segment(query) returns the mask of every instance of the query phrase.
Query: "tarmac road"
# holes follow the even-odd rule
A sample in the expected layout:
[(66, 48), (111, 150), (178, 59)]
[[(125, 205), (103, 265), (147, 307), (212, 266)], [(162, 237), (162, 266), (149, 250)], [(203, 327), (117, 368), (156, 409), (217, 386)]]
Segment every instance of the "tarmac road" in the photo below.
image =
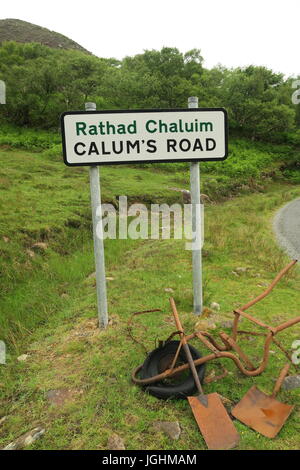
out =
[(279, 210), (275, 217), (274, 222), (274, 228), (277, 239), (279, 243), (282, 247), (292, 259), (300, 259), (300, 198), (292, 201)]

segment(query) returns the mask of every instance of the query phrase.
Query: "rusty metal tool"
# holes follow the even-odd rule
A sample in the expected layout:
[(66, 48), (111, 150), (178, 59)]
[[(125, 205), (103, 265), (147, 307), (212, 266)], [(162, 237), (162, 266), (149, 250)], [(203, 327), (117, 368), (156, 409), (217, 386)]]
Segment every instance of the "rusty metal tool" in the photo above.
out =
[(205, 441), (209, 449), (216, 450), (230, 449), (236, 446), (239, 442), (239, 436), (218, 394), (214, 393), (208, 395), (204, 395), (203, 391), (189, 348), (179, 317), (173, 297), (169, 298), (177, 328), (180, 332), (182, 347), (183, 347), (199, 393), (198, 396), (187, 397), (197, 423)]
[[(274, 343), (286, 356), (292, 364), (292, 360), (289, 354), (275, 337), (279, 333), (295, 325), (300, 323), (300, 316), (290, 319), (275, 327), (268, 325), (244, 311), (248, 309), (270, 294), (276, 285), (280, 280), (297, 262), (297, 260), (293, 260), (279, 272), (268, 288), (258, 296), (240, 308), (233, 311), (235, 316), (231, 336), (225, 333), (218, 333), (223, 344), (219, 344), (211, 334), (205, 331), (197, 331), (192, 334), (185, 336), (187, 342), (197, 337), (202, 343), (206, 347), (212, 352), (193, 361), (196, 367), (209, 361), (224, 359), (230, 359), (245, 376), (252, 377), (257, 376), (264, 372), (267, 366), (269, 360), (271, 343)], [(259, 364), (254, 364), (237, 343), (240, 334), (244, 334), (264, 337), (264, 342), (262, 358)], [(135, 368), (132, 372), (132, 379), (134, 383), (143, 386), (159, 382), (165, 379), (169, 379), (182, 372), (190, 368), (188, 363), (175, 367), (175, 360), (173, 365), (165, 370), (154, 376), (141, 379), (138, 375), (143, 366), (141, 365)], [(238, 329), (239, 322), (242, 316), (265, 330), (264, 332), (248, 331), (242, 331)], [(181, 331), (176, 331), (166, 340), (169, 341), (175, 334), (181, 334)], [(293, 367), (297, 368), (297, 366), (293, 364)], [(179, 348), (182, 348), (181, 342)]]
[(261, 391), (255, 386), (254, 386), (249, 390), (238, 404), (233, 408), (232, 413), (233, 416), (251, 428), (265, 436), (270, 438), (274, 438), (280, 430), (293, 410), (294, 406), (290, 405), (284, 404), (275, 399), (276, 395), (280, 389), (283, 381), (289, 371), (290, 365), (288, 362), (281, 371), (274, 388), (272, 395), (270, 396)]

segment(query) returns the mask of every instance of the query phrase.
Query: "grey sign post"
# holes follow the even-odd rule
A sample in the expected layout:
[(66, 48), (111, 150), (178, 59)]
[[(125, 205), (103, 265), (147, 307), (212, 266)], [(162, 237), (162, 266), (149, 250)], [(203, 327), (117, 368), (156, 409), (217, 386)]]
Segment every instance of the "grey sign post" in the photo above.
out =
[(0, 364), (6, 364), (6, 346), (4, 342), (5, 341), (0, 340)]
[(4, 81), (0, 80), (0, 104), (6, 104), (6, 86)]
[[(102, 221), (101, 194), (100, 185), (100, 175), (98, 166), (90, 166), (89, 174), (90, 176), (90, 187), (93, 228), (94, 250), (96, 274), (96, 283), (99, 324), (101, 328), (106, 328), (108, 321), (107, 296), (106, 289), (105, 261), (104, 254), (104, 248), (103, 237), (101, 236), (103, 232)], [(85, 105), (85, 111), (96, 111), (96, 103), (88, 102)]]
[[(200, 189), (200, 169), (199, 162), (190, 162), (190, 186), (192, 210), (192, 230), (195, 237), (193, 244), (192, 255), (193, 283), (193, 299), (194, 313), (198, 315), (202, 313), (203, 303), (202, 272), (202, 257), (201, 246), (202, 244), (201, 239), (203, 238), (201, 210)], [(188, 108), (198, 108), (198, 97), (188, 97)]]
[(69, 111), (62, 114), (61, 122), (64, 163), (68, 166), (89, 166), (92, 210), (99, 320), (100, 326), (106, 328), (108, 321), (102, 219), (99, 172), (98, 165), (135, 163), (139, 162), (190, 161), (190, 181), (192, 212), (192, 229), (194, 237), (192, 244), (194, 313), (201, 314), (203, 305), (202, 290), (202, 264), (201, 253), (203, 238), (203, 222), (201, 214), (199, 161), (223, 161), (228, 155), (227, 114), (223, 108), (198, 108), (198, 97), (189, 97), (188, 102), (188, 109), (165, 109), (96, 111), (96, 103), (86, 103), (84, 111)]

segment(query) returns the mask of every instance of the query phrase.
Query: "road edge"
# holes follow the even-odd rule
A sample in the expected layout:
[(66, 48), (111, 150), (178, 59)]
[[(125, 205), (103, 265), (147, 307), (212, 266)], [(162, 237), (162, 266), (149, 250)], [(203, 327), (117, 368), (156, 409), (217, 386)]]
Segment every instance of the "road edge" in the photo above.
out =
[(279, 245), (287, 255), (294, 259), (299, 259), (300, 256), (297, 250), (284, 234), (282, 232), (282, 226), (284, 218), (284, 215), (289, 206), (297, 201), (300, 201), (300, 198), (296, 198), (286, 204), (277, 211), (273, 220), (273, 231), (275, 235), (277, 241)]

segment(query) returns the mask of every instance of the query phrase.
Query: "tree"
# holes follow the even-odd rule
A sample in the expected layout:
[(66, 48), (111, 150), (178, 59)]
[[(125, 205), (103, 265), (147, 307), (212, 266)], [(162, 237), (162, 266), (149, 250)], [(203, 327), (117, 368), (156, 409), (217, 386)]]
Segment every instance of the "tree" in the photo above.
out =
[(281, 102), (281, 95), (279, 91), (283, 85), (283, 75), (275, 73), (263, 67), (250, 66), (242, 69), (240, 68), (233, 70), (225, 77), (222, 87), (224, 102), (225, 107), (228, 109), (232, 128), (242, 132), (252, 138), (264, 138), (266, 139), (275, 138), (277, 134), (293, 130), (294, 125), (295, 113), (291, 107)]

